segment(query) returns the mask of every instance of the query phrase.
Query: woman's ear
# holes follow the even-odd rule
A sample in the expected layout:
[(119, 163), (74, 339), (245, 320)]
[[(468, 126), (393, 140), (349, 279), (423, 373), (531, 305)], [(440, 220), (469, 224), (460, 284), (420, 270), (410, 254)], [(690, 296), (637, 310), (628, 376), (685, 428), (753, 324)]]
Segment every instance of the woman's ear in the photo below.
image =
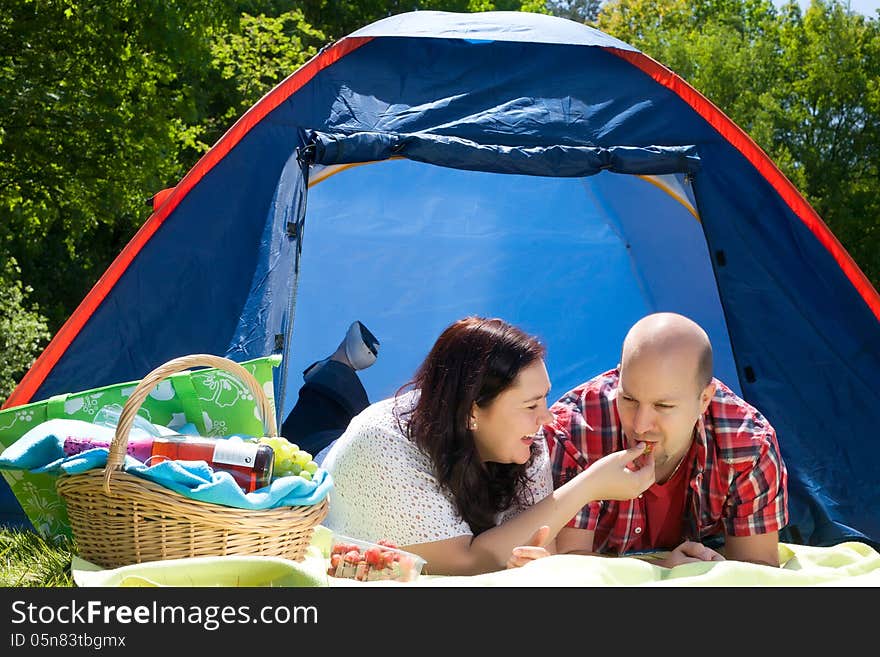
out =
[(478, 405), (474, 402), (471, 409), (468, 420), (468, 430), (474, 431), (478, 429), (479, 424), (478, 419), (479, 413), (479, 409)]

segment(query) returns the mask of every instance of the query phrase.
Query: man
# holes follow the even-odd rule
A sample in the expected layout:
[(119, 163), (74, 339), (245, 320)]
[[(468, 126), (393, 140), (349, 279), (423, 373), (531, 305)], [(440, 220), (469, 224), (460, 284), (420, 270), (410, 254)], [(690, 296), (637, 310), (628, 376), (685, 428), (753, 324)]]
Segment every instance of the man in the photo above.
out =
[[(673, 313), (656, 313), (639, 320), (625, 336), (619, 367), (600, 375), (567, 393), (551, 409), (557, 419), (543, 428), (551, 457), (555, 487), (559, 487), (601, 456), (645, 441), (654, 459), (655, 483), (637, 498), (626, 501), (596, 501), (583, 508), (556, 537), (555, 552), (621, 555), (644, 551), (669, 550), (667, 558), (651, 561), (667, 568), (691, 561), (731, 559), (778, 566), (778, 532), (787, 524), (787, 474), (773, 427), (760, 413), (712, 376), (712, 348), (706, 332), (689, 318)], [(542, 547), (516, 547), (508, 565), (515, 566), (550, 553)], [(643, 454), (633, 464), (637, 469), (645, 458)]]

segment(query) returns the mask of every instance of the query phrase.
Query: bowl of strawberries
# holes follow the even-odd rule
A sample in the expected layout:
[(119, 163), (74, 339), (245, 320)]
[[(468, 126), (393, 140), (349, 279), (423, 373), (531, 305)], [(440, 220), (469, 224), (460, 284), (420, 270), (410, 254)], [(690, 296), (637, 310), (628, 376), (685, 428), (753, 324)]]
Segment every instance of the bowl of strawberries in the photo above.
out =
[(400, 549), (392, 542), (382, 539), (374, 543), (334, 533), (331, 545), (327, 573), (330, 577), (353, 579), (359, 581), (377, 581), (386, 580), (402, 582), (411, 582), (419, 577), (426, 561), (417, 555)]

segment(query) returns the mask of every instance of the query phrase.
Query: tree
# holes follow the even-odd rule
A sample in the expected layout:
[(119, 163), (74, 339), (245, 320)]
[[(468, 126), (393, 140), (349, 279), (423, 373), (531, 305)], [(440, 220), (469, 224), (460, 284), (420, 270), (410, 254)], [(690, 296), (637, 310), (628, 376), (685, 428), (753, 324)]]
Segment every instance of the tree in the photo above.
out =
[(769, 0), (609, 0), (598, 14), (598, 28), (633, 45), (676, 72), (723, 110), (759, 144), (798, 188), (832, 230), (875, 287), (880, 287), (880, 176), (877, 171), (880, 160), (880, 38), (879, 22), (851, 12), (838, 0), (814, 0), (804, 15), (794, 1), (777, 11)]
[(19, 269), (15, 260), (11, 258), (4, 258), (0, 276), (0, 405), (9, 396), (18, 381), (32, 364), (35, 357), (50, 337), (45, 318), (40, 315), (38, 309), (27, 305), (28, 297), (33, 289), (23, 285), (19, 277)]
[(218, 70), (222, 79), (233, 81), (235, 93), (226, 97), (226, 110), (217, 117), (208, 117), (207, 122), (229, 125), (268, 91), (316, 54), (318, 50), (326, 41), (325, 34), (307, 23), (301, 10), (295, 9), (276, 16), (242, 14), (235, 32), (217, 34), (211, 42), (212, 67)]
[(56, 330), (145, 218), (144, 198), (179, 178), (186, 168), (179, 156), (186, 148), (196, 148), (200, 130), (199, 85), (192, 85), (210, 65), (210, 32), (233, 14), (210, 0), (83, 3), (35, 0), (13, 3), (0, 16), (0, 135), (4, 156), (0, 162), (0, 241), (21, 266), (21, 277), (34, 288), (34, 298), (46, 314), (52, 330)]
[(796, 6), (787, 6), (781, 16), (781, 71), (784, 75), (778, 90), (778, 103), (781, 109), (773, 140), (785, 146), (802, 175), (806, 196), (876, 287), (880, 290), (880, 22), (850, 12), (840, 3), (815, 0), (802, 17)]
[(547, 7), (551, 14), (581, 23), (593, 23), (596, 19), (603, 0), (547, 0)]
[(66, 0), (20, 0), (0, 12), (0, 226), (0, 395), (5, 398), (42, 348), (149, 214), (143, 201), (153, 193), (177, 181), (227, 128), (230, 107), (241, 108), (240, 90), (213, 65), (215, 36), (237, 33), (242, 10), (260, 11), (272, 3), (268, 0), (143, 0), (139, 2), (112, 0), (97, 5)]

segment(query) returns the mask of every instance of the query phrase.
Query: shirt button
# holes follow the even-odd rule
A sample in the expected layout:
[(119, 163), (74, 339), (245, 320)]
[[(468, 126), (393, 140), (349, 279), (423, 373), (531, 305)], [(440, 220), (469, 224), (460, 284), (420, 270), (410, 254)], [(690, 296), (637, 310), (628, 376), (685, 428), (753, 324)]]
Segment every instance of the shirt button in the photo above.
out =
[(642, 532), (642, 528), (640, 527), (636, 527), (634, 531), (636, 534), (640, 534)]

